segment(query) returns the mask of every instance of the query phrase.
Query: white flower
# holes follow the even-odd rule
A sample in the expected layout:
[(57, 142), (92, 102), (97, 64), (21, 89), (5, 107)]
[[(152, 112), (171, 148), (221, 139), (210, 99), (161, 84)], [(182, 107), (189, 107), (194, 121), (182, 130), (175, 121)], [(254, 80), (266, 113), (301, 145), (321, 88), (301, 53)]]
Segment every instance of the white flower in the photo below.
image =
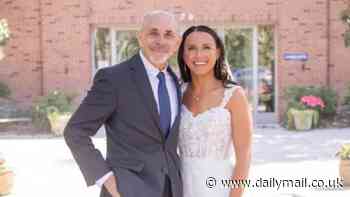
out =
[(6, 19), (1, 19), (0, 22), (0, 45), (5, 44), (6, 42), (10, 37), (10, 32), (8, 27), (8, 23), (7, 23)]

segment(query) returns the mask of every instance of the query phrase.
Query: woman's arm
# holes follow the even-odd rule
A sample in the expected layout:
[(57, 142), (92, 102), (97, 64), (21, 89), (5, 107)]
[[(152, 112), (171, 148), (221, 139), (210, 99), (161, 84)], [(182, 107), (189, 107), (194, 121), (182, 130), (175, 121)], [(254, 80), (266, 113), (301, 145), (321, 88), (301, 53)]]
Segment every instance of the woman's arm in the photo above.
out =
[[(242, 182), (248, 178), (249, 171), (251, 160), (251, 151), (252, 137), (253, 127), (251, 111), (249, 104), (243, 89), (239, 86), (234, 92), (227, 106), (227, 107), (231, 113), (231, 117), (232, 133), (233, 144), (235, 152), (236, 160), (234, 171), (232, 176), (232, 180), (242, 181)], [(241, 197), (243, 193), (244, 189), (244, 184), (239, 187), (233, 188), (232, 187), (230, 197)]]

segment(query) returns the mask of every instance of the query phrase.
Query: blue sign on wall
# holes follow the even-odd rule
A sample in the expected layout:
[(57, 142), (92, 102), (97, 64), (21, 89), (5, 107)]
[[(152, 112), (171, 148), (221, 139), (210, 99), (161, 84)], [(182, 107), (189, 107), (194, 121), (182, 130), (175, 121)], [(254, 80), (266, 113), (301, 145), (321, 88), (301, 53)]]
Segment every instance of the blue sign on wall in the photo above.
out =
[(287, 52), (289, 53), (284, 53), (283, 56), (285, 60), (304, 61), (308, 60), (309, 56), (308, 58), (308, 53), (304, 52)]

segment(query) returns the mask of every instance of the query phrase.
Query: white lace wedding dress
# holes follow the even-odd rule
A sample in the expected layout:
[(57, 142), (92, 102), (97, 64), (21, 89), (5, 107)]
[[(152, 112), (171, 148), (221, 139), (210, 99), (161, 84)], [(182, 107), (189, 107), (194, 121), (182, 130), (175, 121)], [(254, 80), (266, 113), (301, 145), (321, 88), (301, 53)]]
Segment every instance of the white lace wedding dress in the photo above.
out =
[[(181, 171), (184, 189), (184, 197), (229, 197), (230, 188), (226, 188), (221, 184), (221, 180), (227, 179), (231, 179), (233, 173), (234, 163), (234, 154), (232, 142), (231, 119), (230, 112), (225, 107), (225, 106), (238, 86), (233, 86), (233, 87), (225, 89), (224, 96), (219, 106), (210, 109), (195, 116), (189, 110), (185, 105), (182, 105), (182, 116), (180, 125), (179, 142), (179, 148), (182, 167)], [(184, 84), (183, 91), (187, 88), (187, 84)]]

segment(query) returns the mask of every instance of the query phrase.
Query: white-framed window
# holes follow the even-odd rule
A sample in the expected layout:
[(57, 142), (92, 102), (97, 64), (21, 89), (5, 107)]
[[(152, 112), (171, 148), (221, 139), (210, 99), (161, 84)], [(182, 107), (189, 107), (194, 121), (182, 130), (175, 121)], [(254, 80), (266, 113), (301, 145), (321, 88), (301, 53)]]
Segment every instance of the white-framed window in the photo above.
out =
[(111, 28), (97, 28), (94, 32), (93, 41), (93, 69), (94, 73), (100, 68), (117, 64), (129, 58), (138, 52), (139, 47), (136, 36), (137, 31), (133, 29), (127, 30), (118, 30)]
[[(218, 32), (225, 46), (226, 63), (229, 65), (235, 79), (243, 86), (254, 109), (255, 113), (260, 112), (275, 112), (275, 64), (275, 45), (274, 30), (272, 26), (218, 26), (213, 28)], [(124, 28), (120, 29), (112, 27), (97, 27), (94, 32), (93, 39), (93, 65), (93, 76), (99, 68), (117, 64), (129, 58), (138, 52), (139, 48), (136, 36), (137, 34), (137, 28)], [(178, 72), (176, 55), (170, 59), (170, 64), (173, 65), (174, 70)], [(270, 44), (266, 44), (266, 39), (269, 39)], [(188, 26), (181, 28), (183, 32)], [(267, 51), (268, 54), (263, 54), (263, 50)], [(272, 57), (268, 60), (265, 60), (268, 56)], [(263, 49), (263, 47), (271, 47), (268, 49)]]

